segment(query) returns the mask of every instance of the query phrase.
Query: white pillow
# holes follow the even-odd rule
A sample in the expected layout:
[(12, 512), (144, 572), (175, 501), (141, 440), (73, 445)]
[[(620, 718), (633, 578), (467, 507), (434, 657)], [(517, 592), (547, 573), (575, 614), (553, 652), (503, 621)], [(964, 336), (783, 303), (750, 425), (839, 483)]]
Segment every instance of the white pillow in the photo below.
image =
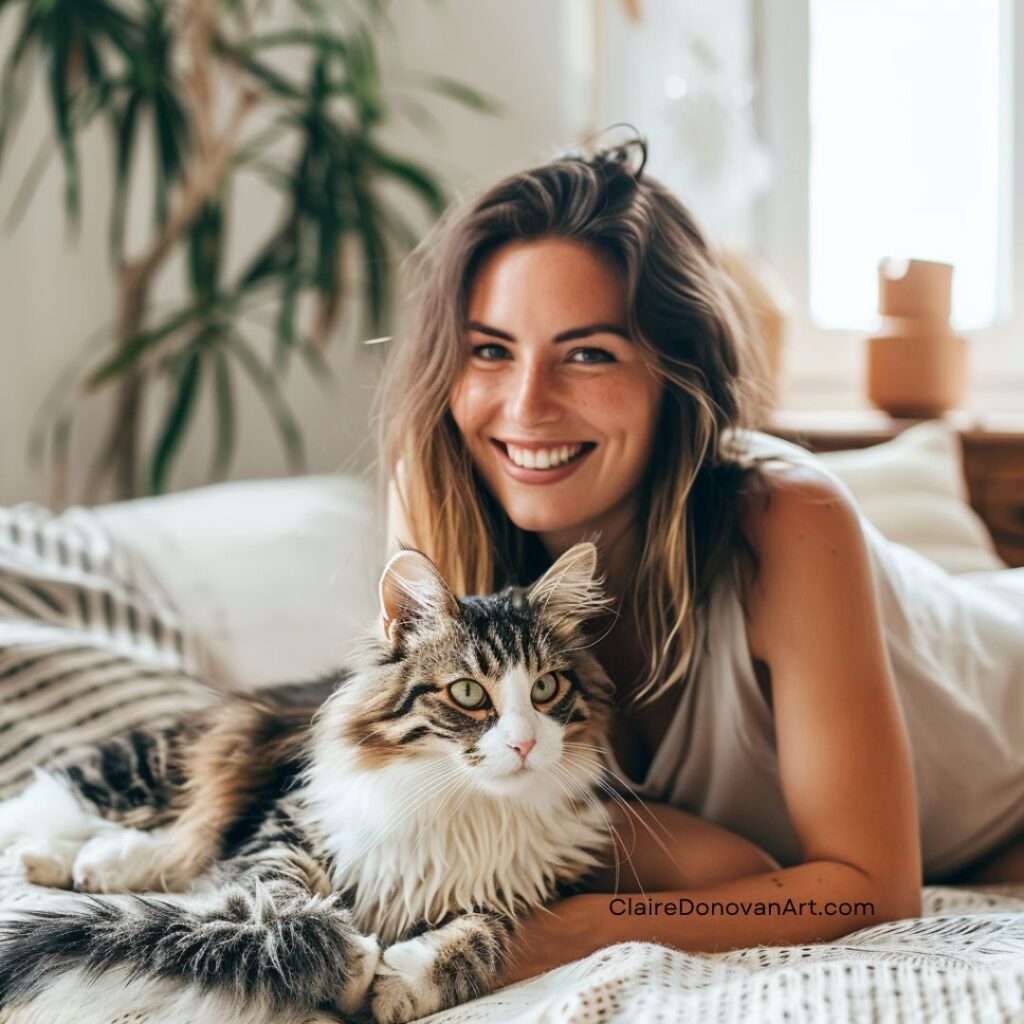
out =
[(216, 682), (243, 687), (311, 678), (343, 663), (345, 644), (376, 615), (376, 580), (383, 562), (383, 531), (370, 484), (352, 476), (324, 475), (227, 483), (179, 493), (104, 506), (95, 510), (111, 531), (144, 559), (182, 613), (186, 627), (204, 643), (203, 670)]
[(987, 571), (1006, 568), (983, 521), (969, 506), (967, 486), (963, 472), (961, 443), (957, 432), (943, 421), (926, 421), (902, 432), (892, 440), (869, 448), (820, 454), (819, 460), (848, 486), (860, 510), (887, 539), (906, 545), (952, 573)]

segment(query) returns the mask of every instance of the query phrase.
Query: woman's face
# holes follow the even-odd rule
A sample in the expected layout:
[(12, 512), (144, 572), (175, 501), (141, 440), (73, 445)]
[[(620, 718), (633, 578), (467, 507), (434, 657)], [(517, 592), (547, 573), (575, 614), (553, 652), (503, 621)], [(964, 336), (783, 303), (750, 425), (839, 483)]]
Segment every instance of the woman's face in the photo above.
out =
[(606, 542), (616, 539), (634, 514), (638, 489), (652, 454), (663, 388), (638, 348), (627, 336), (627, 309), (623, 281), (612, 263), (574, 241), (553, 238), (510, 243), (491, 253), (479, 267), (468, 298), (465, 365), (451, 396), (451, 411), (479, 472), (510, 518), (520, 529), (540, 533), (550, 553), (566, 548), (586, 530), (600, 529)]

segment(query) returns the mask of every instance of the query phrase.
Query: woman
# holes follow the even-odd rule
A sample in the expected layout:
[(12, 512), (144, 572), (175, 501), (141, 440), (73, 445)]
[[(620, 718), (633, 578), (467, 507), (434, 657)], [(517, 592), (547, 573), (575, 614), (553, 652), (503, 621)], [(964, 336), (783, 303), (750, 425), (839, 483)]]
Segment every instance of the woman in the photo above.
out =
[[(577, 540), (598, 535), (603, 572), (620, 613), (604, 627), (594, 651), (615, 682), (619, 709), (612, 736), (613, 765), (622, 783), (651, 802), (637, 811), (652, 827), (637, 826), (616, 891), (642, 892), (664, 904), (642, 917), (609, 895), (617, 884), (610, 874), (591, 892), (566, 899), (523, 924), (513, 981), (620, 941), (643, 938), (694, 951), (832, 939), (864, 926), (920, 914), (922, 877), (967, 870), (1007, 844), (984, 878), (1024, 878), (1024, 682), (999, 682), (1006, 712), (1020, 713), (1014, 744), (1005, 718), (978, 716), (948, 685), (954, 653), (936, 636), (918, 636), (895, 656), (891, 635), (909, 634), (897, 610), (944, 575), (919, 559), (911, 573), (856, 511), (842, 486), (796, 448), (743, 429), (755, 413), (756, 356), (747, 319), (702, 233), (677, 199), (643, 172), (643, 145), (639, 170), (631, 166), (631, 147), (562, 159), (510, 177), (446, 218), (422, 249), (425, 273), (414, 335), (399, 346), (385, 378), (383, 424), (391, 486), (389, 535), (423, 549), (464, 594), (528, 581)], [(991, 762), (970, 785), (941, 775), (959, 739), (992, 751)], [(738, 904), (725, 914), (676, 916), (663, 908), (678, 897)], [(904, 718), (901, 696), (925, 722), (942, 721), (950, 736), (920, 737)], [(766, 916), (755, 907), (772, 900), (787, 914)], [(955, 809), (947, 819), (941, 802), (944, 786)], [(1024, 586), (1014, 624), (1024, 629)]]

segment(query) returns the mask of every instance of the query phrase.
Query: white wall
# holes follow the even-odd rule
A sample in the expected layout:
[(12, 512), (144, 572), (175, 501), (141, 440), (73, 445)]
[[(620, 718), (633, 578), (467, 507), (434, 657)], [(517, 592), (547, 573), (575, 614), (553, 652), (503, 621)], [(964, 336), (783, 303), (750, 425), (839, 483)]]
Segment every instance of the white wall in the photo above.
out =
[[(665, 74), (664, 59), (650, 60), (650, 47), (659, 40), (664, 53), (667, 18), (675, 27), (707, 5), (693, 0), (647, 0), (642, 26), (627, 23), (619, 0), (490, 0), (395, 0), (390, 11), (397, 39), (381, 43), (406, 65), (459, 79), (501, 100), (505, 111), (497, 117), (480, 115), (441, 98), (429, 101), (443, 128), (440, 135), (410, 120), (390, 127), (387, 138), (394, 147), (432, 163), (461, 194), (489, 183), (499, 175), (556, 154), (596, 126), (625, 117), (652, 136), (652, 168), (660, 171), (679, 140), (656, 102)], [(27, 465), (26, 446), (31, 422), (59, 370), (111, 316), (115, 295), (105, 241), (110, 183), (108, 136), (101, 130), (89, 138), (83, 153), (86, 216), (77, 244), (67, 241), (61, 202), (62, 173), (56, 160), (49, 164), (30, 209), (17, 231), (0, 235), (0, 500), (4, 505), (23, 500), (48, 501), (46, 474)], [(351, 320), (329, 350), (338, 383), (327, 392), (296, 364), (285, 391), (304, 428), (310, 470), (366, 469), (371, 461), (369, 410), (384, 350), (361, 348)], [(242, 388), (233, 478), (281, 476), (285, 465), (276, 434), (256, 395)], [(0, 172), (0, 219), (5, 213), (47, 123), (38, 96), (18, 136), (14, 158)], [(176, 489), (202, 484), (209, 459), (209, 396), (204, 396), (202, 414), (187, 439), (170, 484)], [(105, 426), (104, 402), (94, 399), (84, 411), (72, 461), (71, 494), (74, 500)], [(242, 247), (260, 237), (269, 215), (264, 191), (248, 186), (237, 193), (235, 216)], [(746, 45), (732, 23), (744, 20), (745, 0), (728, 0), (710, 20), (726, 49)], [(179, 289), (174, 271), (162, 278), (155, 298), (169, 302)], [(609, 68), (596, 103), (593, 91), (594, 54)], [(133, 196), (136, 232), (148, 216), (147, 196)], [(11, 19), (0, 19), (0, 48), (10, 38)]]

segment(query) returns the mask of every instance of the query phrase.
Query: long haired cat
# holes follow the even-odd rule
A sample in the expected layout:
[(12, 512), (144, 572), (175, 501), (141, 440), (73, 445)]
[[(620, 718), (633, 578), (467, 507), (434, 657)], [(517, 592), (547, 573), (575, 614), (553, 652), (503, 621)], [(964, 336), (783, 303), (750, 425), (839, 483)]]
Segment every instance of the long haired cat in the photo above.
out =
[(189, 719), (121, 735), (42, 773), (24, 793), (0, 805), (0, 845), (12, 844), (31, 881), (93, 893), (149, 890), (149, 895), (69, 896), (70, 906), (21, 914), (0, 928), (0, 1016), (6, 1024), (127, 1021), (310, 1022), (369, 1009), (378, 1022), (407, 1021), (489, 992), (503, 965), (518, 915), (563, 893), (612, 854), (603, 799), (603, 749), (612, 685), (585, 647), (584, 622), (605, 604), (596, 575), (596, 549), (585, 542), (567, 551), (533, 587), (458, 600), (429, 559), (412, 549), (399, 552), (386, 566), (380, 582), (382, 622), (358, 666), (318, 681), (227, 699)]

